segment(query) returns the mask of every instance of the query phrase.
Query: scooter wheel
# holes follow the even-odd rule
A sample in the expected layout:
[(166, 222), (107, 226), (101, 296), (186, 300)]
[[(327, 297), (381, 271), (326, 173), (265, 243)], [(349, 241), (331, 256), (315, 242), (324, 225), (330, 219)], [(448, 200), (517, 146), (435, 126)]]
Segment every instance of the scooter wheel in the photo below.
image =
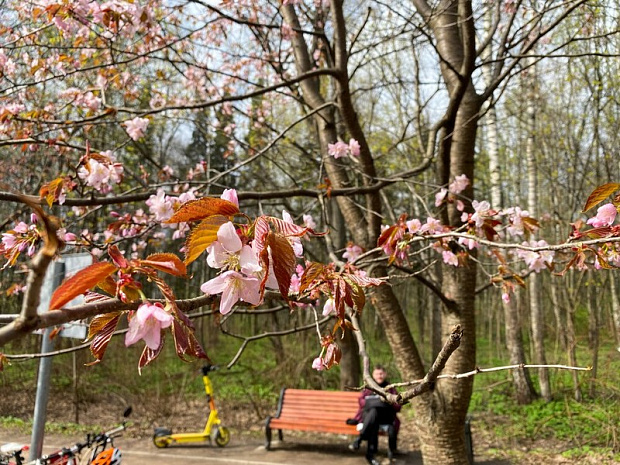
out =
[(224, 447), (229, 443), (230, 439), (230, 431), (225, 427), (219, 427), (215, 436), (215, 443), (220, 447)]
[(166, 437), (167, 435), (159, 433), (155, 433), (153, 437), (153, 441), (154, 445), (158, 448), (166, 448), (169, 446), (170, 442), (168, 438)]

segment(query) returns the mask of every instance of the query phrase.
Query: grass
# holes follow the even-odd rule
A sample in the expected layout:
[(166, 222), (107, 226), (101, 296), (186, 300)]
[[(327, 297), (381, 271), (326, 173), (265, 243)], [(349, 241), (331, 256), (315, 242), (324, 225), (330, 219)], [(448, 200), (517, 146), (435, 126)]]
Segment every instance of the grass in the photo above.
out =
[[(581, 402), (574, 401), (574, 389), (572, 372), (551, 370), (552, 390), (555, 399), (548, 403), (539, 399), (529, 405), (518, 405), (515, 400), (510, 372), (499, 372), (476, 376), (470, 410), (482, 428), (491, 432), (498, 439), (511, 444), (529, 444), (533, 450), (537, 444), (549, 441), (560, 448), (559, 452), (566, 458), (575, 460), (594, 455), (610, 457), (610, 460), (620, 462), (620, 409), (620, 359), (612, 345), (601, 348), (601, 360), (596, 387), (596, 395), (593, 399), (587, 395), (592, 373), (579, 373), (580, 387), (584, 396)], [(536, 371), (531, 371), (533, 382), (537, 386)], [(551, 452), (543, 449), (539, 453)]]

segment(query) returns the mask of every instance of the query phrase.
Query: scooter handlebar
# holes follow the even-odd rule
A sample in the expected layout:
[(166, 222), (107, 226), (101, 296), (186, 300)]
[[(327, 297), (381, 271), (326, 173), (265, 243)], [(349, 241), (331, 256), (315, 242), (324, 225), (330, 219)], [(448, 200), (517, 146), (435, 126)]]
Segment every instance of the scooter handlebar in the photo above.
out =
[(202, 368), (202, 370), (203, 376), (207, 376), (209, 372), (219, 370), (219, 366), (215, 365), (204, 365)]

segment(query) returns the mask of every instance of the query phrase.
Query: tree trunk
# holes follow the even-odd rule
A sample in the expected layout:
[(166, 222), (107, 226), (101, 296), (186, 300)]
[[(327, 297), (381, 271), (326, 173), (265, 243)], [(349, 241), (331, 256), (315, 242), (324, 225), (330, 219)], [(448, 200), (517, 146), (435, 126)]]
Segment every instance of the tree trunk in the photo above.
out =
[(589, 396), (594, 399), (596, 392), (596, 387), (598, 366), (599, 338), (599, 309), (596, 301), (597, 299), (597, 291), (596, 287), (597, 283), (591, 273), (589, 273), (591, 278), (588, 283), (588, 301), (589, 325), (589, 330), (588, 334), (589, 338), (589, 346), (591, 353), (592, 360), (591, 365), (592, 369), (590, 375)]
[(618, 293), (616, 283), (615, 274), (612, 272), (610, 276), (610, 287), (612, 296), (611, 309), (615, 338), (618, 350), (620, 352), (620, 300), (618, 297)]
[[(535, 107), (536, 95), (536, 68), (533, 64), (524, 82), (527, 89), (526, 120), (527, 139), (526, 153), (528, 180), (528, 212), (535, 217), (537, 213), (538, 201), (538, 190), (535, 148), (535, 121), (536, 111)], [(531, 324), (535, 360), (537, 364), (546, 365), (546, 358), (544, 342), (544, 314), (540, 299), (540, 277), (536, 274), (532, 274), (528, 280), (528, 284), (530, 300)], [(544, 368), (539, 368), (539, 383), (541, 395), (546, 401), (550, 401), (552, 397), (548, 370)]]

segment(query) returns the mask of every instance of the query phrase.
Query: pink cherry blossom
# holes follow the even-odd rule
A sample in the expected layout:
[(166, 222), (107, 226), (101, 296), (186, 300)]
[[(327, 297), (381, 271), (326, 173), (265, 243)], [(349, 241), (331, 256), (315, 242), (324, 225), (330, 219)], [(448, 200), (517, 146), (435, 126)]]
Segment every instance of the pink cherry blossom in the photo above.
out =
[(173, 201), (166, 194), (164, 190), (160, 188), (157, 191), (157, 195), (151, 195), (149, 199), (145, 202), (149, 207), (149, 211), (154, 214), (157, 221), (165, 221), (171, 218), (174, 213), (173, 205)]
[(345, 249), (345, 251), (343, 254), (343, 258), (347, 260), (347, 262), (351, 263), (353, 262), (362, 254), (363, 250), (360, 246), (354, 244), (350, 244), (352, 245), (348, 245)]
[(349, 149), (349, 145), (341, 141), (339, 141), (333, 144), (328, 144), (328, 154), (336, 159), (347, 156)]
[(474, 207), (474, 212), (471, 217), (471, 220), (475, 222), (476, 227), (481, 227), (484, 223), (485, 218), (491, 216), (490, 205), (488, 201), (477, 202), (479, 201), (473, 199), (472, 204), (473, 209)]
[(442, 188), (435, 196), (435, 206), (438, 207), (443, 203), (448, 193), (448, 189)]
[(430, 234), (441, 233), (444, 228), (440, 221), (432, 217), (428, 217), (426, 223), (420, 227), (420, 232), (426, 232)]
[(327, 316), (333, 313), (335, 313), (336, 309), (335, 304), (335, 300), (332, 298), (328, 298), (325, 303), (323, 307), (322, 316)]
[(524, 225), (523, 218), (528, 218), (531, 216), (527, 210), (522, 210), (519, 206), (509, 208), (502, 212), (503, 215), (508, 215), (510, 224), (507, 229), (508, 233), (512, 236), (523, 235), (524, 233)]
[[(527, 264), (529, 268), (537, 273), (546, 268), (546, 264), (551, 264), (555, 254), (553, 251), (547, 250), (538, 252), (525, 250), (517, 250), (517, 255)], [(549, 245), (544, 239), (539, 241), (524, 242), (523, 245), (533, 247), (545, 247)]]
[(502, 297), (503, 302), (507, 303), (506, 304), (510, 303), (511, 297), (510, 299), (510, 294), (507, 292), (503, 292), (501, 297)]
[(170, 327), (174, 318), (158, 303), (153, 304), (146, 302), (140, 306), (129, 320), (129, 330), (126, 334), (125, 341), (125, 345), (129, 346), (137, 342), (138, 340), (143, 339), (148, 347), (153, 350), (157, 349), (161, 342), (161, 330)]
[(137, 117), (133, 119), (126, 121), (123, 123), (130, 138), (136, 141), (143, 137), (146, 133), (146, 129), (149, 123), (149, 119)]
[(318, 371), (322, 371), (326, 369), (326, 367), (321, 357), (318, 357), (314, 359), (312, 363), (312, 368)]
[(225, 189), (222, 194), (221, 197), (222, 199), (227, 200), (239, 207), (239, 202), (237, 192), (235, 189)]
[(406, 225), (408, 230), (411, 234), (415, 234), (419, 232), (421, 229), (422, 225), (420, 220), (416, 218), (406, 222)]
[(595, 228), (613, 225), (617, 214), (617, 208), (613, 204), (609, 203), (602, 206), (597, 210), (597, 215), (587, 220), (587, 224), (591, 225)]
[(318, 227), (317, 226), (312, 216), (312, 215), (307, 214), (303, 214), (303, 221), (306, 227), (314, 230)]
[(449, 191), (454, 194), (458, 194), (468, 187), (470, 182), (466, 175), (463, 174), (459, 176), (456, 176), (452, 183), (450, 183), (449, 187)]
[(238, 272), (230, 270), (202, 284), (201, 291), (208, 295), (221, 294), (220, 309), (220, 313), (225, 315), (229, 313), (236, 302), (240, 300), (255, 305), (259, 305), (262, 301), (260, 295), (260, 282), (257, 278), (245, 276)]
[(107, 185), (110, 180), (110, 171), (107, 166), (93, 159), (89, 159), (84, 166), (80, 167), (77, 174), (79, 178), (85, 181), (88, 186), (90, 186), (99, 191), (103, 190), (103, 187)]
[[(303, 246), (299, 237), (289, 236), (288, 239), (292, 246), (296, 257), (303, 257)], [(286, 210), (282, 210), (282, 216), (284, 221), (291, 224), (294, 224), (293, 218), (291, 216)]]
[(357, 157), (360, 155), (361, 148), (359, 143), (356, 139), (351, 138), (348, 145), (348, 148), (351, 155)]
[(458, 257), (452, 252), (447, 250), (443, 250), (442, 252), (442, 256), (444, 263), (457, 267), (459, 266)]
[(476, 240), (462, 237), (458, 238), (458, 243), (464, 245), (470, 250), (471, 250), (478, 247), (480, 245), (479, 244)]

